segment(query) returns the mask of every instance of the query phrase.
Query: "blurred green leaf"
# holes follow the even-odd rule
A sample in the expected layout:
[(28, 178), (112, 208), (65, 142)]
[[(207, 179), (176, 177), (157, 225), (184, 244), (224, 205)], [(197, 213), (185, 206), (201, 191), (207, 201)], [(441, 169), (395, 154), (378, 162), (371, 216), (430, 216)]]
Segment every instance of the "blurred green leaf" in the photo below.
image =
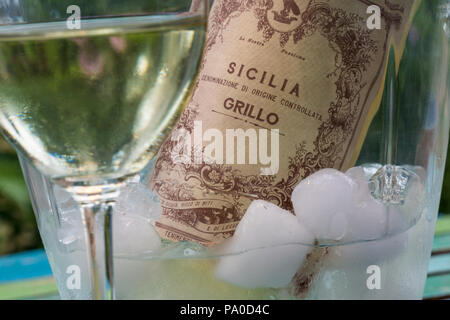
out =
[(28, 210), (30, 203), (28, 192), (26, 185), (24, 181), (21, 169), (19, 164), (17, 158), (13, 157), (7, 157), (0, 155), (0, 193), (5, 195), (11, 199), (23, 210)]
[(444, 179), (442, 193), (441, 192), (441, 197), (440, 212), (450, 214), (450, 156), (447, 156), (447, 160)]
[(42, 246), (32, 210), (27, 188), (23, 176), (17, 156), (12, 148), (0, 137), (0, 255), (31, 249), (37, 248)]

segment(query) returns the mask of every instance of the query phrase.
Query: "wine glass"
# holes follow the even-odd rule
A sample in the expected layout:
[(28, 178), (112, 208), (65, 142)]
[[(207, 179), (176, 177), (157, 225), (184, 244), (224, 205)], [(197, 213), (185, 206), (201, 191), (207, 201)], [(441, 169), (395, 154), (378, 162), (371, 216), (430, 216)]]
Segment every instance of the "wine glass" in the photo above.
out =
[(131, 0), (127, 1), (107, 0), (31, 0), (0, 0), (0, 130), (17, 151), (42, 173), (69, 192), (80, 205), (85, 232), (92, 297), (96, 299), (114, 299), (112, 225), (112, 212), (121, 187), (127, 179), (142, 170), (154, 155), (181, 113), (189, 98), (200, 63), (204, 44), (208, 6), (208, 0)]

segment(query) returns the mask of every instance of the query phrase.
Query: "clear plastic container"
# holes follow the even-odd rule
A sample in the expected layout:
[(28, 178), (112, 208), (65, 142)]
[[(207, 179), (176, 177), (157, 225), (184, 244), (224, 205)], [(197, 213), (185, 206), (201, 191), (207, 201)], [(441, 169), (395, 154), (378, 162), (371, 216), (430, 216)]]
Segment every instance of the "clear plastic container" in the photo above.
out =
[[(346, 230), (353, 232), (353, 237), (344, 237), (318, 241), (293, 241), (278, 234), (282, 233), (270, 219), (257, 226), (252, 225), (250, 218), (243, 220), (231, 243), (209, 248), (190, 242), (171, 242), (161, 239), (154, 226), (161, 212), (158, 197), (145, 187), (151, 166), (123, 190), (114, 215), (114, 261), (117, 298), (126, 299), (422, 299), (437, 216), (449, 137), (448, 73), (449, 67), (448, 44), (450, 34), (449, 1), (422, 1), (406, 37), (406, 46), (402, 56), (393, 48), (390, 53), (381, 104), (370, 126), (358, 160), (347, 176), (358, 182), (358, 190), (372, 197), (366, 201), (376, 201), (376, 212), (364, 219), (347, 221)], [(84, 242), (79, 211), (74, 201), (59, 187), (55, 186), (28, 164), (22, 161), (40, 230), (62, 299), (86, 299), (92, 296), (87, 277)], [(328, 187), (328, 195), (339, 194), (338, 179), (335, 184)], [(325, 196), (321, 199), (306, 199), (314, 208), (314, 202), (331, 200)], [(74, 270), (80, 270), (80, 283), (74, 282)], [(327, 222), (339, 230), (339, 221)], [(256, 204), (254, 210), (265, 210)], [(321, 227), (313, 224), (312, 229)]]

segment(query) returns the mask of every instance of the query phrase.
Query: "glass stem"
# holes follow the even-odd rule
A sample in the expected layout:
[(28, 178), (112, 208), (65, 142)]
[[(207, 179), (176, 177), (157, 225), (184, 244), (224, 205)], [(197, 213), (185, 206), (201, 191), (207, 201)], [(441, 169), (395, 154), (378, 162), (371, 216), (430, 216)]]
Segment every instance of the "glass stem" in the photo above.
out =
[(115, 299), (113, 255), (112, 240), (112, 212), (114, 205), (113, 201), (97, 204), (82, 203), (82, 217), (85, 228), (85, 237), (87, 252), (87, 258), (90, 277), (91, 288), (94, 300), (111, 300)]

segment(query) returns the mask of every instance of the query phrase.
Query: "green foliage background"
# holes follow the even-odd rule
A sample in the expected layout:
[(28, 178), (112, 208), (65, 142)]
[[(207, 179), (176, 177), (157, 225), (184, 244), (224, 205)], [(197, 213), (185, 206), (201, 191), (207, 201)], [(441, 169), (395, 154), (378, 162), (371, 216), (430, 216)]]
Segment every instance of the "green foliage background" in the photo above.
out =
[(27, 189), (16, 154), (10, 146), (0, 137), (0, 255), (36, 248), (41, 246), (40, 238), (37, 229), (29, 198)]
[[(40, 240), (27, 190), (16, 154), (13, 149), (0, 137), (0, 255), (36, 248), (41, 246)], [(176, 9), (185, 10), (192, 0), (186, 0), (180, 4), (179, 0), (152, 1), (144, 0), (132, 0), (128, 1), (118, 0), (50, 0), (44, 1), (24, 0), (22, 9), (26, 13), (28, 21), (46, 21), (65, 18), (67, 6), (73, 4), (79, 5), (83, 11), (83, 16), (106, 14), (127, 14), (153, 10), (159, 11)], [(447, 160), (440, 212), (450, 213), (450, 159)], [(421, 67), (421, 61), (410, 61), (417, 66)], [(427, 70), (425, 65), (420, 70)], [(430, 50), (427, 46), (424, 50)], [(374, 150), (377, 155), (378, 150)]]

